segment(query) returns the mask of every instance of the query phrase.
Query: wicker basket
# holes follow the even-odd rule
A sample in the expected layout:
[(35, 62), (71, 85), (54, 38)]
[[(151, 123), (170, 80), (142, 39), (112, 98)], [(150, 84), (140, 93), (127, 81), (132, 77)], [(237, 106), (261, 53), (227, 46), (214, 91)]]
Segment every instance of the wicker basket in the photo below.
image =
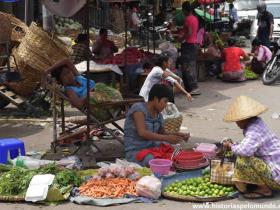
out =
[(70, 56), (73, 50), (67, 46), (64, 42), (55, 37), (51, 38), (48, 34), (40, 28), (33, 22), (29, 28), (26, 34), (21, 43), (17, 49), (16, 53), (18, 54), (19, 59), (24, 61), (28, 65), (35, 69), (41, 71), (45, 70), (58, 61), (66, 58)]
[(12, 28), (11, 22), (8, 17), (3, 14), (0, 13), (0, 21), (1, 29), (0, 38), (0, 42), (6, 42), (10, 41), (11, 38)]
[(165, 198), (178, 201), (182, 201), (197, 202), (215, 202), (225, 200), (232, 199), (235, 197), (233, 196), (229, 196), (213, 197), (200, 197), (190, 196), (174, 195), (170, 193), (164, 192), (162, 194)]
[(0, 195), (0, 201), (7, 202), (21, 202), (25, 201), (25, 196), (6, 196)]
[(10, 14), (6, 13), (4, 13), (0, 12), (0, 15), (6, 18), (8, 18), (11, 24), (12, 29), (11, 30), (11, 35), (10, 39), (15, 42), (21, 42), (22, 38), (24, 37), (27, 30), (28, 30), (28, 26), (23, 22), (17, 18)]
[(171, 118), (167, 119), (164, 120), (164, 127), (165, 131), (171, 133), (175, 133), (180, 131), (180, 128), (182, 124), (183, 119), (182, 115), (179, 116), (175, 118)]

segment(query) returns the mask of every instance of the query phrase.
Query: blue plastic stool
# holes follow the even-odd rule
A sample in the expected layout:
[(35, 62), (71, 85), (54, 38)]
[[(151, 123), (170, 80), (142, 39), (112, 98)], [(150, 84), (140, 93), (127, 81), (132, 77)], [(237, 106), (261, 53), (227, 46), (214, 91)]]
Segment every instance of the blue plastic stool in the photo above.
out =
[(8, 162), (8, 156), (10, 152), (10, 158), (13, 159), (19, 156), (19, 150), (21, 156), (25, 156), (25, 150), (24, 143), (18, 139), (14, 138), (9, 138), (5, 139), (0, 139), (0, 163), (5, 164)]

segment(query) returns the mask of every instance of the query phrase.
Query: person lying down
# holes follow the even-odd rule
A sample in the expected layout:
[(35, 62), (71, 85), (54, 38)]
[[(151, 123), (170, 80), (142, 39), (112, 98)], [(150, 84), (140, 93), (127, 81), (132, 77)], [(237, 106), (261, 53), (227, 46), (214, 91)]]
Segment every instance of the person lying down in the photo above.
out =
[[(59, 84), (63, 86), (66, 95), (69, 99), (71, 105), (79, 109), (84, 111), (86, 110), (87, 88), (87, 79), (81, 75), (71, 61), (67, 59), (58, 62), (46, 70), (46, 74), (54, 78)], [(119, 91), (106, 85), (102, 83), (96, 83), (92, 80), (90, 80), (90, 100), (91, 110), (96, 118), (99, 120), (106, 120), (110, 118), (109, 113), (105, 110), (96, 106), (103, 102), (113, 102), (122, 101), (123, 97)]]

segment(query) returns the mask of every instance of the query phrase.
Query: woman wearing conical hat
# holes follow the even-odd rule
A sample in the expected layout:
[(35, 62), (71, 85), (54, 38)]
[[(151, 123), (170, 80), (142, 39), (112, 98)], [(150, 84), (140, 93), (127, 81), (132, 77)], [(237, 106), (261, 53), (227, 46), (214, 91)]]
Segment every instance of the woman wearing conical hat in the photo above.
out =
[(232, 151), (237, 157), (233, 178), (234, 183), (240, 192), (247, 198), (272, 197), (272, 190), (280, 190), (280, 139), (272, 132), (270, 130), (259, 116), (259, 115), (267, 110), (266, 107), (250, 98), (245, 96), (239, 96), (229, 107), (227, 112), (224, 117), (224, 121), (229, 122), (235, 122), (243, 131), (245, 138), (239, 143), (233, 143), (229, 141), (225, 141), (223, 144), (225, 148)]

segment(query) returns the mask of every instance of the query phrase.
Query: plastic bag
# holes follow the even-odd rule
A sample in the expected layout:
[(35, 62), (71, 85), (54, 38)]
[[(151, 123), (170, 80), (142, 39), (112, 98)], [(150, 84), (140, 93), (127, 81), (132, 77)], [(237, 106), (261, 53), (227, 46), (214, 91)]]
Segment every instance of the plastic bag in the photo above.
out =
[(136, 184), (136, 191), (138, 195), (148, 198), (153, 199), (157, 199), (160, 197), (161, 193), (161, 182), (158, 178), (151, 176), (145, 176), (139, 180)]
[(176, 105), (170, 102), (169, 101), (166, 107), (162, 112), (163, 118), (166, 119), (171, 119), (176, 118), (181, 116), (181, 114), (177, 108)]

